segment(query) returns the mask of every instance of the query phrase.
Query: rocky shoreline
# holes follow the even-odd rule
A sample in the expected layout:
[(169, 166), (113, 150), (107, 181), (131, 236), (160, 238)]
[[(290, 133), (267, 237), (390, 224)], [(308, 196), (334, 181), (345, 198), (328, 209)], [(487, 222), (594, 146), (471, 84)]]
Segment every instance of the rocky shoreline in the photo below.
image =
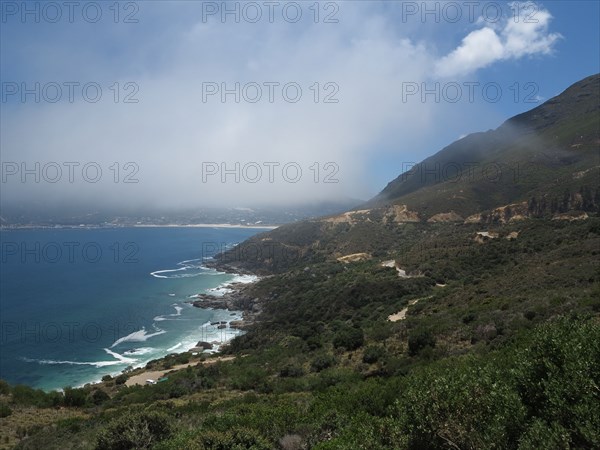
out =
[[(245, 283), (233, 283), (226, 287), (232, 291), (219, 296), (208, 294), (198, 294), (195, 300), (187, 301), (195, 307), (206, 309), (221, 309), (231, 311), (242, 311), (242, 320), (229, 321), (229, 327), (241, 330), (247, 330), (250, 326), (256, 322), (258, 317), (262, 310), (261, 300), (250, 295), (250, 289), (251, 284)], [(219, 326), (223, 326), (222, 322)]]

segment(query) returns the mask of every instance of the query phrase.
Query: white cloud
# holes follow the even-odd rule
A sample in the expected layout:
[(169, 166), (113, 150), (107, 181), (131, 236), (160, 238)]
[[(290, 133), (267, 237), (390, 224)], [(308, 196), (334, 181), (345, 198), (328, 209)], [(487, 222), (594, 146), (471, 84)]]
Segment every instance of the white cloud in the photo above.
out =
[[(120, 47), (94, 48), (86, 48), (90, 39), (103, 43), (97, 27), (87, 27), (85, 35), (67, 36), (65, 41), (52, 43), (62, 51), (49, 61), (41, 59), (54, 35), (42, 36), (29, 46), (31, 59), (50, 68), (54, 80), (74, 80), (104, 80), (105, 97), (100, 103), (68, 102), (15, 105), (0, 123), (3, 161), (49, 162), (54, 161), (100, 162), (106, 173), (101, 183), (9, 183), (2, 185), (3, 200), (56, 199), (66, 202), (85, 201), (92, 205), (103, 200), (124, 205), (190, 206), (212, 204), (251, 205), (263, 202), (285, 203), (322, 200), (345, 196), (363, 198), (373, 194), (367, 172), (370, 161), (378, 156), (379, 148), (391, 149), (407, 161), (414, 161), (418, 152), (432, 152), (427, 140), (438, 124), (459, 120), (469, 122), (468, 115), (476, 116), (476, 106), (421, 102), (417, 94), (409, 104), (403, 101), (402, 82), (419, 84), (430, 80), (438, 59), (429, 42), (421, 44), (409, 28), (400, 25), (371, 2), (342, 3), (339, 24), (292, 24), (281, 22), (260, 24), (201, 22), (198, 17), (199, 2), (178, 2), (179, 10), (168, 6), (163, 2), (145, 2), (143, 20), (132, 29), (118, 28)], [(550, 15), (541, 15), (544, 22), (538, 27), (508, 26), (499, 34), (487, 27), (469, 34), (444, 67), (459, 63), (471, 71), (510, 55), (527, 55), (527, 44), (535, 43), (539, 54)], [(212, 176), (209, 183), (202, 183), (202, 162), (235, 163), (298, 162), (305, 173), (299, 183), (284, 182), (281, 176), (272, 184), (265, 177), (259, 183), (221, 183), (219, 176)], [(275, 103), (220, 102), (215, 95), (205, 104), (202, 100), (202, 82), (229, 83), (299, 82), (303, 90), (302, 100), (294, 105), (282, 100), (280, 87)], [(138, 163), (140, 184), (113, 183), (108, 168), (113, 161)], [(114, 82), (134, 81), (139, 85), (138, 104), (113, 103), (108, 86)], [(319, 161), (322, 179), (326, 162), (339, 164), (338, 184), (315, 183), (310, 166)], [(324, 104), (325, 82), (338, 84), (338, 104)], [(320, 83), (320, 102), (313, 102), (314, 82)], [(80, 64), (75, 54), (93, 58), (93, 64)]]
[(487, 67), (495, 62), (504, 60), (515, 59), (538, 54), (546, 55), (552, 52), (554, 44), (561, 36), (557, 33), (549, 33), (548, 29), (552, 16), (548, 11), (530, 2), (524, 3), (515, 2), (508, 5), (514, 13), (512, 17), (506, 18), (500, 26), (494, 27), (490, 24), (471, 32), (462, 40), (461, 45), (439, 61), (436, 65), (436, 74), (443, 77), (462, 76), (472, 73), (479, 69)]

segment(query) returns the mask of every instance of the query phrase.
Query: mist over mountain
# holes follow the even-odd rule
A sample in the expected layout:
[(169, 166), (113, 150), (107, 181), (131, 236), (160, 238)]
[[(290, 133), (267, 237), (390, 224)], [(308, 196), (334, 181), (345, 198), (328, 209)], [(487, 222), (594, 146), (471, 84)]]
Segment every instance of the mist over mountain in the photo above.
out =
[[(574, 84), (560, 94), (534, 109), (509, 119), (495, 130), (472, 134), (451, 144), (394, 179), (373, 199), (344, 213), (283, 226), (254, 238), (220, 257), (233, 267), (265, 271), (283, 271), (299, 261), (318, 261), (355, 253), (380, 254), (398, 238), (397, 233), (410, 224), (446, 223), (472, 225), (500, 224), (536, 218), (559, 218), (566, 215), (585, 217), (598, 214), (600, 206), (600, 76), (596, 74)], [(243, 258), (244, 246), (255, 250), (252, 258)], [(263, 253), (255, 249), (265, 246), (265, 241), (271, 248)]]
[(406, 204), (409, 209), (422, 213), (425, 219), (434, 214), (453, 211), (464, 216), (514, 202), (528, 200), (533, 196), (562, 194), (565, 189), (576, 189), (583, 185), (598, 186), (600, 132), (598, 127), (600, 76), (593, 75), (576, 83), (557, 96), (532, 110), (511, 118), (495, 130), (472, 134), (451, 144), (432, 156), (419, 163), (388, 184), (382, 192), (366, 205)]

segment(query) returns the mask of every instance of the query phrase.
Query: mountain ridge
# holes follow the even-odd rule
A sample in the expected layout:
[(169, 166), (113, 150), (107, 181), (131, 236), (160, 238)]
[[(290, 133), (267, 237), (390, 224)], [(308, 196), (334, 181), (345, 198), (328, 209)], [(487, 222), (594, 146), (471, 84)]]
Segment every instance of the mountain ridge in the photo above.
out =
[(508, 119), (496, 129), (472, 134), (452, 143), (393, 180), (376, 196), (367, 202), (341, 214), (288, 224), (254, 237), (216, 258), (215, 265), (226, 270), (243, 270), (269, 273), (287, 270), (293, 265), (320, 261), (356, 253), (379, 254), (395, 246), (395, 241), (403, 232), (398, 228), (407, 225), (444, 223), (461, 224), (465, 226), (487, 226), (540, 217), (571, 220), (597, 214), (600, 207), (600, 105), (600, 73), (579, 81), (538, 107)]

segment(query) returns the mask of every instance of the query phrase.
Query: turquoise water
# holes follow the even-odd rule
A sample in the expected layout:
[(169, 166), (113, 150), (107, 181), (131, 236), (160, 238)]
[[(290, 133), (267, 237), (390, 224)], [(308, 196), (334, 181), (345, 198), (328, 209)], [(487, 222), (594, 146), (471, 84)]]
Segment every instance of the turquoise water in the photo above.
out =
[(232, 329), (219, 330), (210, 322), (239, 319), (241, 315), (222, 310), (203, 310), (186, 303), (194, 295), (205, 292), (221, 293), (231, 281), (250, 281), (249, 277), (220, 273), (202, 266), (202, 261), (219, 249), (240, 242), (263, 230), (252, 229), (198, 228), (125, 228), (121, 229), (82, 229), (4, 230), (0, 232), (2, 250), (0, 268), (0, 379), (50, 390), (99, 380), (104, 374), (117, 374), (127, 367), (144, 365), (149, 360), (189, 349), (198, 341), (225, 342), (238, 332)]

